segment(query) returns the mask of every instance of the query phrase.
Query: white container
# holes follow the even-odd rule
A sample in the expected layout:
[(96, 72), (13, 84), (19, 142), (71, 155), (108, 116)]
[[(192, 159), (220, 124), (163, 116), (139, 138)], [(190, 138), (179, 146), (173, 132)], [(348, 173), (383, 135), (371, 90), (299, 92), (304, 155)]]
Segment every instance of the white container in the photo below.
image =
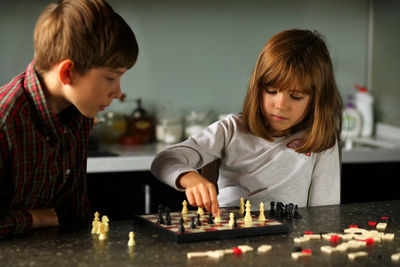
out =
[(363, 87), (356, 85), (355, 88), (359, 91), (354, 95), (355, 105), (356, 109), (359, 111), (362, 117), (362, 121), (361, 134), (362, 137), (371, 137), (373, 133), (374, 120), (373, 115), (373, 104), (374, 100), (371, 94), (369, 94), (366, 88), (367, 87)]

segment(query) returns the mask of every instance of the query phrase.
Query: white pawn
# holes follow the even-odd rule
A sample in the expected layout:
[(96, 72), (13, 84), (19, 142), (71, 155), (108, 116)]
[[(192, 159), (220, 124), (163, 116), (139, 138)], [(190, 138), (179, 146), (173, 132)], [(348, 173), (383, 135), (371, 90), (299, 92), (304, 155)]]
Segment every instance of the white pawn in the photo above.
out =
[(228, 225), (231, 227), (233, 227), (234, 223), (234, 214), (232, 211), (229, 216), (230, 218)]
[(247, 199), (246, 206), (246, 213), (244, 219), (245, 224), (251, 224), (252, 222), (251, 211), (250, 207), (251, 207), (250, 201), (248, 200)]
[(106, 239), (106, 234), (105, 227), (103, 223), (99, 222), (99, 240), (103, 240)]
[(109, 222), (108, 224), (109, 220), (108, 217), (104, 215), (103, 217), (102, 215), (102, 222), (105, 228), (105, 231), (109, 231)]
[(262, 201), (260, 204), (260, 212), (259, 214), (258, 221), (263, 222), (267, 221), (266, 220), (266, 218), (264, 214), (264, 205)]
[(128, 246), (132, 247), (130, 246), (135, 246), (134, 234), (135, 233), (131, 231), (129, 234), (129, 237)]
[(93, 234), (98, 232), (99, 215), (99, 213), (97, 211), (94, 214), (94, 219), (92, 223), (92, 227), (93, 225), (91, 233), (93, 233)]
[(214, 223), (218, 225), (219, 224), (221, 223), (220, 213), (219, 210), (217, 216), (215, 216), (214, 221)]
[(182, 212), (182, 214), (188, 214), (188, 210), (187, 205), (188, 204), (186, 200), (185, 199), (182, 203), (183, 207)]

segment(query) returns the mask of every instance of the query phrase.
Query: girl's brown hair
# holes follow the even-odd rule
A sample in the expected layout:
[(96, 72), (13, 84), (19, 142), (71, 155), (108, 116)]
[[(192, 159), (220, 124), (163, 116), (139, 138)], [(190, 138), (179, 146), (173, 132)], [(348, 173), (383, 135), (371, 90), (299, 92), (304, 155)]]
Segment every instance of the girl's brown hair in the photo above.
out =
[(74, 67), (79, 73), (83, 74), (90, 69), (96, 67), (123, 68), (129, 69), (135, 64), (138, 54), (138, 46), (134, 33), (125, 21), (113, 10), (109, 4), (101, 0), (62, 0), (56, 4), (54, 3), (47, 6), (39, 17), (34, 31), (35, 67), (38, 72), (42, 73), (51, 69), (53, 65), (65, 59), (71, 59), (74, 63)]
[(304, 130), (304, 143), (295, 150), (300, 153), (320, 152), (333, 147), (340, 137), (343, 103), (336, 84), (331, 59), (327, 48), (319, 33), (308, 30), (291, 29), (276, 34), (266, 43), (259, 56), (251, 77), (243, 108), (242, 116), (250, 132), (255, 135), (270, 141), (273, 140), (269, 126), (263, 115), (262, 104), (262, 95), (267, 86), (270, 86), (284, 90), (294, 85), (310, 95), (310, 101), (301, 121), (286, 131), (285, 136)]

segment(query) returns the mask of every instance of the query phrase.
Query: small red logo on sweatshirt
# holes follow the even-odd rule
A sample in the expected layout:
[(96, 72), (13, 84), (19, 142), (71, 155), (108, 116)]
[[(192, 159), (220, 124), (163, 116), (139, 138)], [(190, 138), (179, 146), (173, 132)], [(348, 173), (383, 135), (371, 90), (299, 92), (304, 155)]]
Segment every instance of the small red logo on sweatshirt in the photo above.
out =
[[(287, 144), (287, 147), (295, 150), (297, 148), (303, 145), (306, 142), (302, 139), (295, 139), (291, 141)], [(305, 153), (306, 156), (310, 157), (311, 153)]]

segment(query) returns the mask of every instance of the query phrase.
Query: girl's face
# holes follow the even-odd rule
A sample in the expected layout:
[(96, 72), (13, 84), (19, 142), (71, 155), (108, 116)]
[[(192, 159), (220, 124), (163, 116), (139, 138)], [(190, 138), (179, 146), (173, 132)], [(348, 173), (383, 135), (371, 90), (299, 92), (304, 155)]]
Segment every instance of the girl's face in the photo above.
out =
[(269, 87), (264, 89), (262, 96), (262, 104), (263, 114), (268, 123), (271, 128), (273, 136), (280, 136), (280, 133), (290, 128), (300, 122), (303, 118), (310, 100), (310, 96), (301, 90), (289, 89), (281, 90), (277, 88)]

